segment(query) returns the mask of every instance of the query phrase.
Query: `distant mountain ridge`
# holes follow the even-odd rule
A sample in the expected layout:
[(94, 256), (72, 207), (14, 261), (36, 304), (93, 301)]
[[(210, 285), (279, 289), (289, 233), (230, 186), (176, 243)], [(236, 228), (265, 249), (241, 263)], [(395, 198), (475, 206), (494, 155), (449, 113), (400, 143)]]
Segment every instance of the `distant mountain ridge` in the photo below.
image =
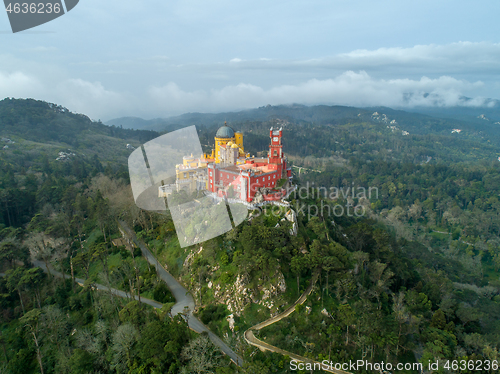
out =
[[(385, 107), (378, 107), (360, 108), (344, 106), (329, 106), (325, 105), (307, 106), (298, 104), (273, 106), (269, 105), (257, 108), (235, 112), (211, 113), (188, 113), (173, 117), (148, 120), (135, 117), (126, 117), (114, 119), (105, 123), (109, 125), (168, 132), (180, 128), (192, 125), (207, 127), (214, 127), (219, 126), (226, 121), (230, 124), (244, 123), (250, 121), (270, 121), (274, 119), (278, 119), (298, 123), (304, 122), (322, 125), (340, 122), (348, 122), (371, 121), (371, 117), (374, 112), (386, 114), (399, 123), (406, 126), (405, 130), (418, 134), (450, 132), (454, 128), (462, 128), (476, 133), (487, 132), (500, 135), (500, 126), (494, 122), (500, 121), (500, 103), (492, 99), (487, 103), (492, 107), (465, 107), (433, 108), (421, 107), (396, 109)], [(479, 118), (483, 114), (488, 120)]]
[(325, 118), (331, 120), (345, 118), (356, 118), (361, 110), (365, 115), (370, 112), (366, 110), (352, 107), (342, 106), (328, 106), (324, 105), (312, 106), (308, 106), (296, 104), (290, 105), (267, 106), (235, 112), (209, 113), (186, 113), (178, 116), (148, 120), (135, 117), (124, 117), (111, 120), (105, 124), (140, 129), (149, 129), (157, 131), (164, 131), (167, 129), (171, 129), (177, 125), (181, 127), (192, 125), (200, 125), (208, 127), (217, 126), (226, 121), (229, 123), (233, 122), (252, 121), (265, 121), (278, 118), (288, 120), (314, 122), (324, 122)]
[[(124, 166), (132, 150), (166, 132), (192, 125), (197, 125), (199, 139), (204, 151), (212, 150), (215, 131), (224, 121), (245, 134), (245, 147), (254, 154), (265, 152), (269, 143), (269, 127), (274, 126), (286, 126), (284, 137), (287, 145), (287, 154), (294, 157), (332, 158), (336, 160), (346, 160), (353, 156), (371, 160), (379, 158), (419, 163), (432, 157), (433, 162), (475, 162), (479, 160), (496, 160), (500, 154), (500, 126), (489, 113), (474, 112), (473, 120), (462, 120), (433, 117), (428, 115), (384, 107), (364, 108), (321, 105), (317, 106), (291, 105), (268, 106), (237, 112), (209, 114), (201, 113), (189, 113), (165, 119), (146, 120), (135, 117), (126, 117), (109, 121), (108, 125), (94, 121), (82, 114), (73, 113), (60, 105), (29, 99), (5, 99), (0, 102), (0, 134), (5, 154), (16, 155), (33, 147), (45, 147), (45, 152), (50, 158), (59, 159), (60, 152), (91, 157), (96, 155), (105, 162), (121, 162)], [(132, 130), (124, 127), (138, 124), (149, 130)]]
[(37, 141), (53, 141), (74, 144), (82, 136), (89, 133), (99, 134), (124, 139), (135, 139), (144, 142), (153, 138), (158, 135), (151, 131), (124, 129), (118, 127), (108, 126), (99, 121), (92, 121), (87, 115), (74, 113), (59, 105), (38, 100), (30, 99), (13, 99), (7, 98), (0, 101), (0, 135), (5, 136), (19, 136), (26, 140)]
[(0, 100), (0, 151), (3, 157), (14, 160), (29, 159), (25, 165), (31, 165), (33, 159), (43, 157), (60, 162), (68, 162), (74, 159), (90, 159), (95, 156), (104, 163), (109, 163), (122, 166), (126, 165), (127, 159), (133, 149), (160, 135), (155, 131), (125, 129), (106, 125), (99, 121), (93, 121), (85, 115), (72, 112), (60, 105), (32, 99), (9, 99)]
[(120, 127), (128, 129), (141, 129), (151, 125), (151, 121), (155, 121), (153, 120), (147, 120), (137, 117), (122, 117), (114, 119), (105, 122), (106, 125)]
[[(436, 117), (469, 121), (473, 123), (483, 123), (483, 121), (487, 120), (493, 123), (496, 122), (500, 122), (500, 104), (495, 99), (496, 103), (491, 102), (492, 106), (490, 107), (459, 106), (451, 107), (416, 107), (409, 109), (405, 109), (406, 111), (424, 114)], [(487, 119), (480, 118), (482, 114)]]

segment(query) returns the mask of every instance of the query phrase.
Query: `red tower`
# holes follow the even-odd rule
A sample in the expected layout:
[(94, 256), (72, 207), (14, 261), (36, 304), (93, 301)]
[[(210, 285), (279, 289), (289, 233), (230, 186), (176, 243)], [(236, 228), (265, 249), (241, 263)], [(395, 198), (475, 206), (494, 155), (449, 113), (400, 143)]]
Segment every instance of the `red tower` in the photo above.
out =
[(274, 130), (271, 127), (270, 131), (270, 135), (271, 141), (269, 147), (269, 151), (268, 160), (269, 164), (282, 164), (283, 160), (282, 145), (282, 127), (278, 130)]

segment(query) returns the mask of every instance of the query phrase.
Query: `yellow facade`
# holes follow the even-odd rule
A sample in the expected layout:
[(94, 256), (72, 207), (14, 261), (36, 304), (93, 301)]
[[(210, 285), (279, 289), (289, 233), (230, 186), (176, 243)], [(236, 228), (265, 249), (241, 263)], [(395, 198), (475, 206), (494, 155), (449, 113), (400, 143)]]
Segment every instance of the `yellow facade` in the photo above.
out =
[(236, 145), (240, 148), (240, 154), (244, 154), (243, 137), (243, 133), (239, 132), (235, 132), (235, 141), (234, 141)]
[(234, 143), (235, 141), (235, 137), (229, 138), (221, 138), (215, 137), (215, 161), (216, 163), (220, 163), (221, 159), (220, 161), (221, 152), (220, 147), (222, 145), (228, 145), (226, 144), (230, 142)]
[(207, 168), (209, 162), (221, 163), (223, 153), (220, 146), (225, 146), (227, 150), (225, 153), (227, 159), (229, 149), (236, 149), (239, 151), (232, 156), (231, 160), (236, 164), (245, 163), (244, 159), (238, 159), (238, 157), (250, 157), (244, 154), (243, 135), (241, 132), (235, 132), (230, 128), (225, 123), (220, 133), (223, 137), (215, 135), (215, 147), (210, 154), (202, 154), (199, 158), (192, 155), (183, 157), (183, 163), (176, 166), (176, 187), (177, 191), (184, 189), (187, 191), (195, 191), (199, 187), (199, 183), (203, 183), (208, 190), (208, 178), (201, 173), (202, 170)]
[[(202, 169), (207, 169), (206, 155), (201, 155), (200, 158), (195, 158), (191, 153), (191, 156), (184, 156), (182, 165), (177, 165), (176, 170), (176, 182), (178, 190), (183, 189), (190, 191), (196, 190), (196, 183), (198, 178), (197, 173)], [(208, 188), (208, 180), (205, 184), (205, 189)]]
[(236, 132), (234, 137), (228, 138), (223, 138), (215, 137), (215, 149), (212, 153), (212, 158), (216, 158), (215, 159), (216, 164), (221, 162), (221, 150), (219, 146), (224, 145), (228, 146), (232, 148), (239, 148), (239, 156), (245, 156), (243, 142), (243, 134), (240, 132)]
[(183, 165), (188, 168), (194, 168), (198, 167), (198, 160), (193, 157), (193, 154), (190, 155), (192, 156), (185, 156), (183, 159)]

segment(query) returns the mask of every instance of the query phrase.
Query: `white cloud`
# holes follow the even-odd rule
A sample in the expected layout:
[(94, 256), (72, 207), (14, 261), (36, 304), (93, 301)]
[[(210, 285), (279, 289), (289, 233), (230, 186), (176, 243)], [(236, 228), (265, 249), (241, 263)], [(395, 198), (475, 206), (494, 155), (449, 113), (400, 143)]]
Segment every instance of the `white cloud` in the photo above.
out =
[(182, 90), (174, 83), (170, 83), (161, 87), (151, 87), (148, 91), (148, 100), (150, 100), (154, 108), (153, 110), (159, 110), (168, 113), (174, 113), (179, 114), (185, 110), (197, 110), (196, 108), (205, 107), (209, 98), (207, 93), (203, 91), (199, 91), (187, 92)]
[[(264, 58), (248, 59), (232, 58), (229, 63), (239, 62), (230, 66), (234, 69), (248, 70), (257, 69), (279, 72), (293, 71), (297, 72), (314, 71), (318, 75), (318, 69), (322, 69), (326, 72), (336, 71), (341, 72), (348, 70), (364, 70), (372, 72), (381, 72), (386, 75), (393, 74), (425, 74), (429, 75), (438, 74), (496, 74), (500, 74), (500, 43), (482, 42), (457, 42), (444, 45), (431, 44), (427, 45), (418, 45), (407, 48), (396, 47), (392, 48), (381, 48), (373, 50), (361, 49), (349, 52), (320, 57), (304, 59), (276, 59)], [(208, 68), (216, 68), (210, 64), (196, 64)]]
[[(446, 76), (435, 79), (424, 77), (418, 80), (404, 79), (385, 80), (373, 78), (364, 71), (358, 72), (348, 71), (332, 79), (320, 80), (314, 79), (295, 85), (279, 85), (266, 90), (258, 86), (250, 84), (230, 85), (218, 90), (189, 92), (181, 90), (174, 82), (162, 87), (152, 87), (149, 91), (150, 97), (157, 103), (163, 103), (166, 110), (178, 113), (193, 111), (207, 111), (211, 112), (249, 108), (270, 104), (274, 105), (291, 103), (312, 104), (335, 104), (359, 106), (373, 106), (380, 105), (397, 107), (406, 106), (443, 106), (466, 105), (463, 101), (463, 91), (480, 88), (484, 83), (478, 82), (472, 83)], [(484, 99), (478, 98), (467, 105), (484, 105)]]
[(463, 57), (467, 57), (476, 60), (479, 55), (489, 55), (493, 57), (500, 55), (500, 43), (482, 42), (461, 42), (463, 41), (442, 45), (431, 44), (427, 45), (418, 45), (408, 48), (380, 48), (376, 50), (367, 50), (363, 49), (357, 50), (347, 53), (339, 54), (338, 57), (359, 58), (369, 58), (380, 57), (398, 60), (406, 61), (410, 59), (417, 59), (421, 60), (426, 59), (434, 60), (439, 58)]
[(91, 82), (81, 79), (65, 79), (54, 85), (44, 84), (22, 73), (5, 74), (0, 72), (0, 92), (3, 96), (30, 97), (51, 101), (64, 106), (74, 111), (86, 114), (92, 117), (105, 119), (128, 115), (141, 115), (147, 118), (180, 114), (185, 112), (202, 111), (206, 112), (229, 111), (256, 107), (269, 104), (275, 105), (282, 104), (299, 103), (308, 105), (321, 104), (332, 104), (358, 106), (375, 106), (379, 105), (396, 107), (423, 106), (485, 105), (484, 99), (478, 97), (468, 102), (463, 101), (463, 92), (481, 88), (484, 84), (479, 81), (473, 83), (447, 76), (432, 79), (424, 77), (417, 80), (407, 79), (377, 79), (362, 71), (358, 72), (348, 71), (330, 79), (313, 79), (294, 85), (277, 85), (268, 89), (253, 84), (243, 83), (210, 90), (184, 90), (173, 82), (160, 86), (150, 86), (146, 93), (129, 94), (108, 89), (100, 82)]
[[(42, 81), (32, 76), (22, 72), (7, 73), (0, 71), (0, 99), (5, 97), (22, 98), (32, 98), (52, 102), (66, 107), (72, 111), (82, 113), (90, 116), (94, 118), (106, 118), (110, 114), (115, 115), (122, 112), (127, 113), (127, 108), (133, 107), (130, 102), (131, 96), (126, 94), (115, 92), (105, 89), (101, 83), (97, 82), (92, 83), (81, 79), (67, 79), (52, 83), (51, 79)], [(134, 107), (134, 111), (138, 109)]]
[(19, 71), (17, 71), (10, 73), (0, 72), (0, 97), (27, 97), (31, 95), (36, 95), (42, 92), (42, 86), (38, 79), (34, 77)]
[(498, 61), (500, 58), (500, 43), (480, 42), (458, 42), (444, 45), (418, 45), (408, 48), (382, 48), (374, 50), (356, 50), (348, 53), (340, 54), (329, 59), (320, 60), (320, 63), (343, 66), (345, 64), (349, 64), (357, 66), (392, 66), (396, 65), (410, 69), (427, 69), (431, 71), (440, 71), (446, 68), (449, 72), (458, 70), (463, 72), (472, 71), (478, 72), (485, 69), (492, 69), (499, 70)]
[(93, 118), (103, 118), (109, 113), (116, 113), (122, 111), (126, 113), (131, 104), (130, 99), (126, 94), (120, 93), (105, 89), (100, 82), (90, 82), (80, 79), (69, 79), (58, 84), (52, 95), (57, 98), (58, 102), (74, 111), (89, 115)]
[[(500, 85), (499, 76), (500, 44), (461, 42), (445, 45), (420, 45), (409, 48), (382, 48), (375, 50), (358, 50), (330, 57), (302, 60), (291, 60), (259, 58), (254, 60), (233, 59), (225, 62), (201, 63), (178, 63), (163, 55), (142, 56), (134, 60), (80, 61), (77, 77), (71, 70), (57, 69), (57, 65), (27, 62), (0, 54), (3, 70), (0, 70), (0, 97), (30, 97), (54, 102), (95, 118), (107, 119), (120, 116), (133, 115), (149, 118), (179, 114), (191, 111), (215, 112), (236, 110), (266, 105), (297, 103), (308, 104), (333, 104), (359, 106), (379, 105), (397, 107), (421, 106), (488, 105), (484, 97), (494, 97)], [(464, 101), (463, 96), (470, 96), (474, 100)], [(98, 74), (103, 80), (91, 79)]]

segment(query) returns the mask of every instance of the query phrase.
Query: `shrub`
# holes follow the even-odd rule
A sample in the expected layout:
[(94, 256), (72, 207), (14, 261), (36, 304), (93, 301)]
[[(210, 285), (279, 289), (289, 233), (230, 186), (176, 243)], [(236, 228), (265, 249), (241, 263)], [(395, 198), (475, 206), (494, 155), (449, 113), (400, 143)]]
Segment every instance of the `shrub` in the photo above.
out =
[(227, 314), (228, 316), (228, 311), (226, 305), (222, 304), (217, 304), (219, 305), (210, 305), (202, 309), (200, 313), (200, 317), (201, 321), (205, 324), (209, 324), (212, 321), (216, 321), (226, 317)]
[(162, 283), (158, 283), (155, 287), (153, 291), (153, 299), (157, 301), (163, 303), (175, 302), (175, 299), (170, 291), (166, 285), (166, 284)]

